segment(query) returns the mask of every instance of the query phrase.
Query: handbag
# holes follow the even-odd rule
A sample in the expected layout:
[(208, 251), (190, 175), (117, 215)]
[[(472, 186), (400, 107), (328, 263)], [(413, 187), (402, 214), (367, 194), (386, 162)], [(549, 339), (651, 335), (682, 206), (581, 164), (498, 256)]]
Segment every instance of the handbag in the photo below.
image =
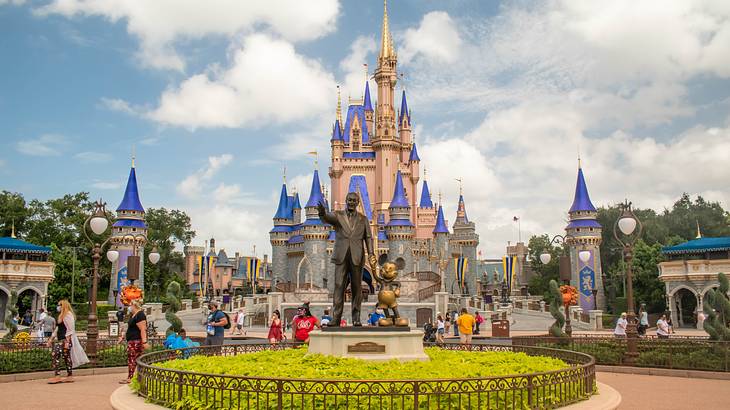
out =
[(72, 336), (71, 345), (70, 355), (72, 364), (72, 368), (76, 368), (81, 366), (89, 362), (89, 360), (83, 348), (82, 348), (78, 338), (75, 332)]

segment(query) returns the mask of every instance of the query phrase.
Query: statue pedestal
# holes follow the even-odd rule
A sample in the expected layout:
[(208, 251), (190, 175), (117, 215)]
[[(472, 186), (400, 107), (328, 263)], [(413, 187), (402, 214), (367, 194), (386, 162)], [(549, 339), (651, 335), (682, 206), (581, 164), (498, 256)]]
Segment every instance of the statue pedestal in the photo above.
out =
[(401, 328), (402, 330), (383, 330), (376, 327), (365, 327), (355, 330), (346, 328), (324, 331), (316, 330), (311, 332), (308, 350), (310, 354), (320, 354), (340, 357), (355, 358), (374, 361), (388, 361), (394, 359), (405, 361), (418, 360), (423, 361), (430, 360), (423, 350), (423, 332), (419, 330), (412, 330), (408, 328)]

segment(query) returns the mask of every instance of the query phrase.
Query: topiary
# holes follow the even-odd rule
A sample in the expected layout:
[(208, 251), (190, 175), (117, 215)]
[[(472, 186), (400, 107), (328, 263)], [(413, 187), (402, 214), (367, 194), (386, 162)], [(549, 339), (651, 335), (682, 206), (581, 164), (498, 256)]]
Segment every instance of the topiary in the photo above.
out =
[(182, 320), (175, 314), (180, 310), (181, 306), (180, 300), (182, 296), (181, 285), (177, 282), (173, 281), (168, 285), (166, 298), (169, 306), (165, 314), (165, 318), (170, 324), (170, 325), (166, 332), (166, 337), (174, 333), (179, 333), (182, 328)]
[(17, 323), (13, 319), (17, 316), (18, 312), (17, 304), (18, 298), (17, 291), (11, 289), (11, 294), (7, 304), (6, 314), (4, 319), (4, 323), (6, 328), (8, 332), (2, 339), (4, 342), (11, 341), (17, 332), (18, 328)]
[(555, 279), (549, 282), (549, 293), (550, 299), (549, 310), (555, 321), (549, 329), (550, 336), (564, 338), (569, 336), (562, 330), (565, 323), (565, 318), (561, 310), (563, 299), (562, 294)]
[(706, 318), (703, 324), (703, 328), (709, 335), (711, 340), (730, 341), (730, 327), (727, 326), (730, 324), (730, 300), (728, 297), (728, 291), (730, 288), (730, 282), (725, 274), (721, 272), (718, 274), (719, 288), (715, 290), (709, 290), (704, 298), (703, 307)]

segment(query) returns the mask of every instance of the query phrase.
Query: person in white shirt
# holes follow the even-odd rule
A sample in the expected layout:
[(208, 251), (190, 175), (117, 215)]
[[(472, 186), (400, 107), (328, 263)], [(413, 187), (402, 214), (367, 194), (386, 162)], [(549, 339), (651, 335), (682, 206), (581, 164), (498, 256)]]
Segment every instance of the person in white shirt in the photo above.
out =
[(657, 322), (657, 328), (656, 333), (658, 337), (664, 339), (669, 338), (670, 328), (669, 330), (669, 325), (666, 319), (666, 315), (662, 315), (660, 319)]
[(614, 333), (615, 337), (620, 338), (625, 338), (626, 336), (626, 328), (628, 323), (626, 318), (627, 314), (623, 312), (620, 317), (617, 321), (616, 328), (615, 326)]
[(236, 322), (236, 329), (240, 335), (241, 334), (246, 335), (246, 330), (244, 329), (245, 315), (243, 309), (240, 309), (237, 315)]
[(436, 338), (436, 342), (439, 344), (443, 344), (444, 342), (445, 327), (445, 323), (444, 319), (441, 314), (442, 313), (438, 313), (436, 321), (437, 327)]

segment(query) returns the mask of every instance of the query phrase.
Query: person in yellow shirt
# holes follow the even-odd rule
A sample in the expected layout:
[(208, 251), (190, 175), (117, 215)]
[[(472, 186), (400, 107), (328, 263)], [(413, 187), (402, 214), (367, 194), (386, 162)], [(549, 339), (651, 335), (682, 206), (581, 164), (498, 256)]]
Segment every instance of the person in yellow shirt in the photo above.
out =
[(475, 317), (468, 313), (467, 308), (462, 308), (460, 316), (458, 318), (456, 323), (459, 328), (460, 338), (461, 343), (470, 347), (472, 339), (473, 328), (475, 324)]

